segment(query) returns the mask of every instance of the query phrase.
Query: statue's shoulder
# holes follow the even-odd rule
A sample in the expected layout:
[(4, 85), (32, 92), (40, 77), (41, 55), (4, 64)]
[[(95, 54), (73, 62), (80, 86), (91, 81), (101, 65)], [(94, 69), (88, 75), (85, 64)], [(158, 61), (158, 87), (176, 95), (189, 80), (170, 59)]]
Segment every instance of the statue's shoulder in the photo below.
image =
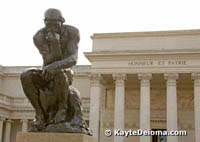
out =
[(33, 37), (33, 42), (34, 40), (35, 45), (42, 44), (42, 43), (44, 39), (44, 28), (41, 28), (41, 29), (37, 31)]
[(33, 40), (40, 40), (44, 38), (44, 28), (41, 28), (41, 29), (37, 31), (33, 37)]
[(67, 25), (63, 24), (63, 28), (64, 30), (68, 35), (69, 36), (72, 38), (77, 38), (79, 41), (80, 37), (79, 31), (76, 27), (69, 25)]

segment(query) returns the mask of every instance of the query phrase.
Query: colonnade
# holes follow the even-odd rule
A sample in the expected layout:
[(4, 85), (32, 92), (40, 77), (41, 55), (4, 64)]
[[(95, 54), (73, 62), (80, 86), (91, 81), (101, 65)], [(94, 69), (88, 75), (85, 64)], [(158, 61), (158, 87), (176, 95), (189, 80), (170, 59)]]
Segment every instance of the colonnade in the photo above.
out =
[[(167, 111), (167, 131), (178, 130), (177, 111), (177, 87), (176, 83), (179, 77), (179, 73), (165, 73), (164, 77), (166, 81), (166, 92), (167, 108), (166, 113)], [(137, 75), (140, 82), (140, 130), (146, 130), (151, 129), (150, 126), (150, 81), (152, 78), (152, 74), (148, 73), (142, 73)], [(99, 125), (100, 107), (101, 85), (101, 80), (102, 78), (100, 74), (91, 74), (91, 85), (90, 108), (90, 127), (93, 131), (95, 137), (99, 140)], [(125, 93), (125, 82), (127, 78), (125, 74), (113, 74), (112, 76), (115, 83), (115, 99), (114, 122), (114, 129), (119, 129), (124, 130), (124, 109), (125, 101), (124, 103)], [(195, 124), (195, 142), (199, 142), (200, 138), (200, 73), (194, 73), (190, 76), (194, 81), (194, 104)], [(168, 142), (178, 142), (178, 136), (169, 136), (167, 139)], [(150, 136), (140, 136), (140, 142), (150, 142)], [(124, 142), (124, 137), (118, 137), (114, 136), (114, 142)]]
[[(0, 142), (10, 142), (11, 134), (11, 129), (12, 123), (15, 122), (10, 119), (0, 118)], [(19, 121), (22, 123), (22, 132), (27, 132), (28, 125), (28, 121), (27, 119), (23, 119)], [(5, 127), (5, 130), (3, 134), (3, 131), (3, 127)]]

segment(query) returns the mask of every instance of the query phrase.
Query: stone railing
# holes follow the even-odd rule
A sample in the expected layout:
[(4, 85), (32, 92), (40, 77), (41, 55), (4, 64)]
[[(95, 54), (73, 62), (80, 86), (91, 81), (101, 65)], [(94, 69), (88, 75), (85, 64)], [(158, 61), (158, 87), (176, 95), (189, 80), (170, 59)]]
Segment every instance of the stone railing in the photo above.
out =
[[(0, 93), (0, 108), (6, 109), (6, 110), (14, 112), (15, 111), (34, 111), (33, 107), (32, 106), (27, 98), (16, 98), (8, 96), (2, 93)], [(82, 105), (83, 109), (84, 117), (87, 119), (89, 119), (89, 113), (90, 99), (88, 98), (81, 98)]]
[(11, 111), (14, 110), (18, 110), (20, 109), (25, 110), (23, 109), (28, 110), (26, 109), (30, 110), (33, 110), (32, 106), (28, 100), (27, 98), (16, 98), (8, 96), (4, 94), (0, 93), (0, 106), (7, 109)]

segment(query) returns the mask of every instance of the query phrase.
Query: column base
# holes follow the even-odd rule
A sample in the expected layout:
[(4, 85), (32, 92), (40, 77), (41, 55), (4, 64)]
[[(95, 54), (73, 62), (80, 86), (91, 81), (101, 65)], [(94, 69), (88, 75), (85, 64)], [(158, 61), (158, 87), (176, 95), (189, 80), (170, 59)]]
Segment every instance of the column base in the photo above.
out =
[(84, 135), (86, 134), (69, 133), (42, 133), (26, 132), (19, 132), (17, 135), (16, 142), (97, 142), (97, 138), (96, 140), (93, 136)]

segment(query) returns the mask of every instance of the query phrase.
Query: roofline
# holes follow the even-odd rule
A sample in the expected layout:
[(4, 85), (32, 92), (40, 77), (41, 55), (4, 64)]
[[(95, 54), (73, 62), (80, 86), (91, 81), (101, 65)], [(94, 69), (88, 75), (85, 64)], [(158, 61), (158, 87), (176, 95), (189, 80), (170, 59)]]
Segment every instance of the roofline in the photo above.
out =
[(127, 32), (111, 33), (94, 33), (91, 37), (92, 39), (107, 38), (119, 38), (136, 37), (153, 36), (165, 36), (182, 35), (193, 35), (200, 34), (200, 29), (191, 29), (189, 30), (177, 30), (161, 31), (154, 31), (138, 32)]

